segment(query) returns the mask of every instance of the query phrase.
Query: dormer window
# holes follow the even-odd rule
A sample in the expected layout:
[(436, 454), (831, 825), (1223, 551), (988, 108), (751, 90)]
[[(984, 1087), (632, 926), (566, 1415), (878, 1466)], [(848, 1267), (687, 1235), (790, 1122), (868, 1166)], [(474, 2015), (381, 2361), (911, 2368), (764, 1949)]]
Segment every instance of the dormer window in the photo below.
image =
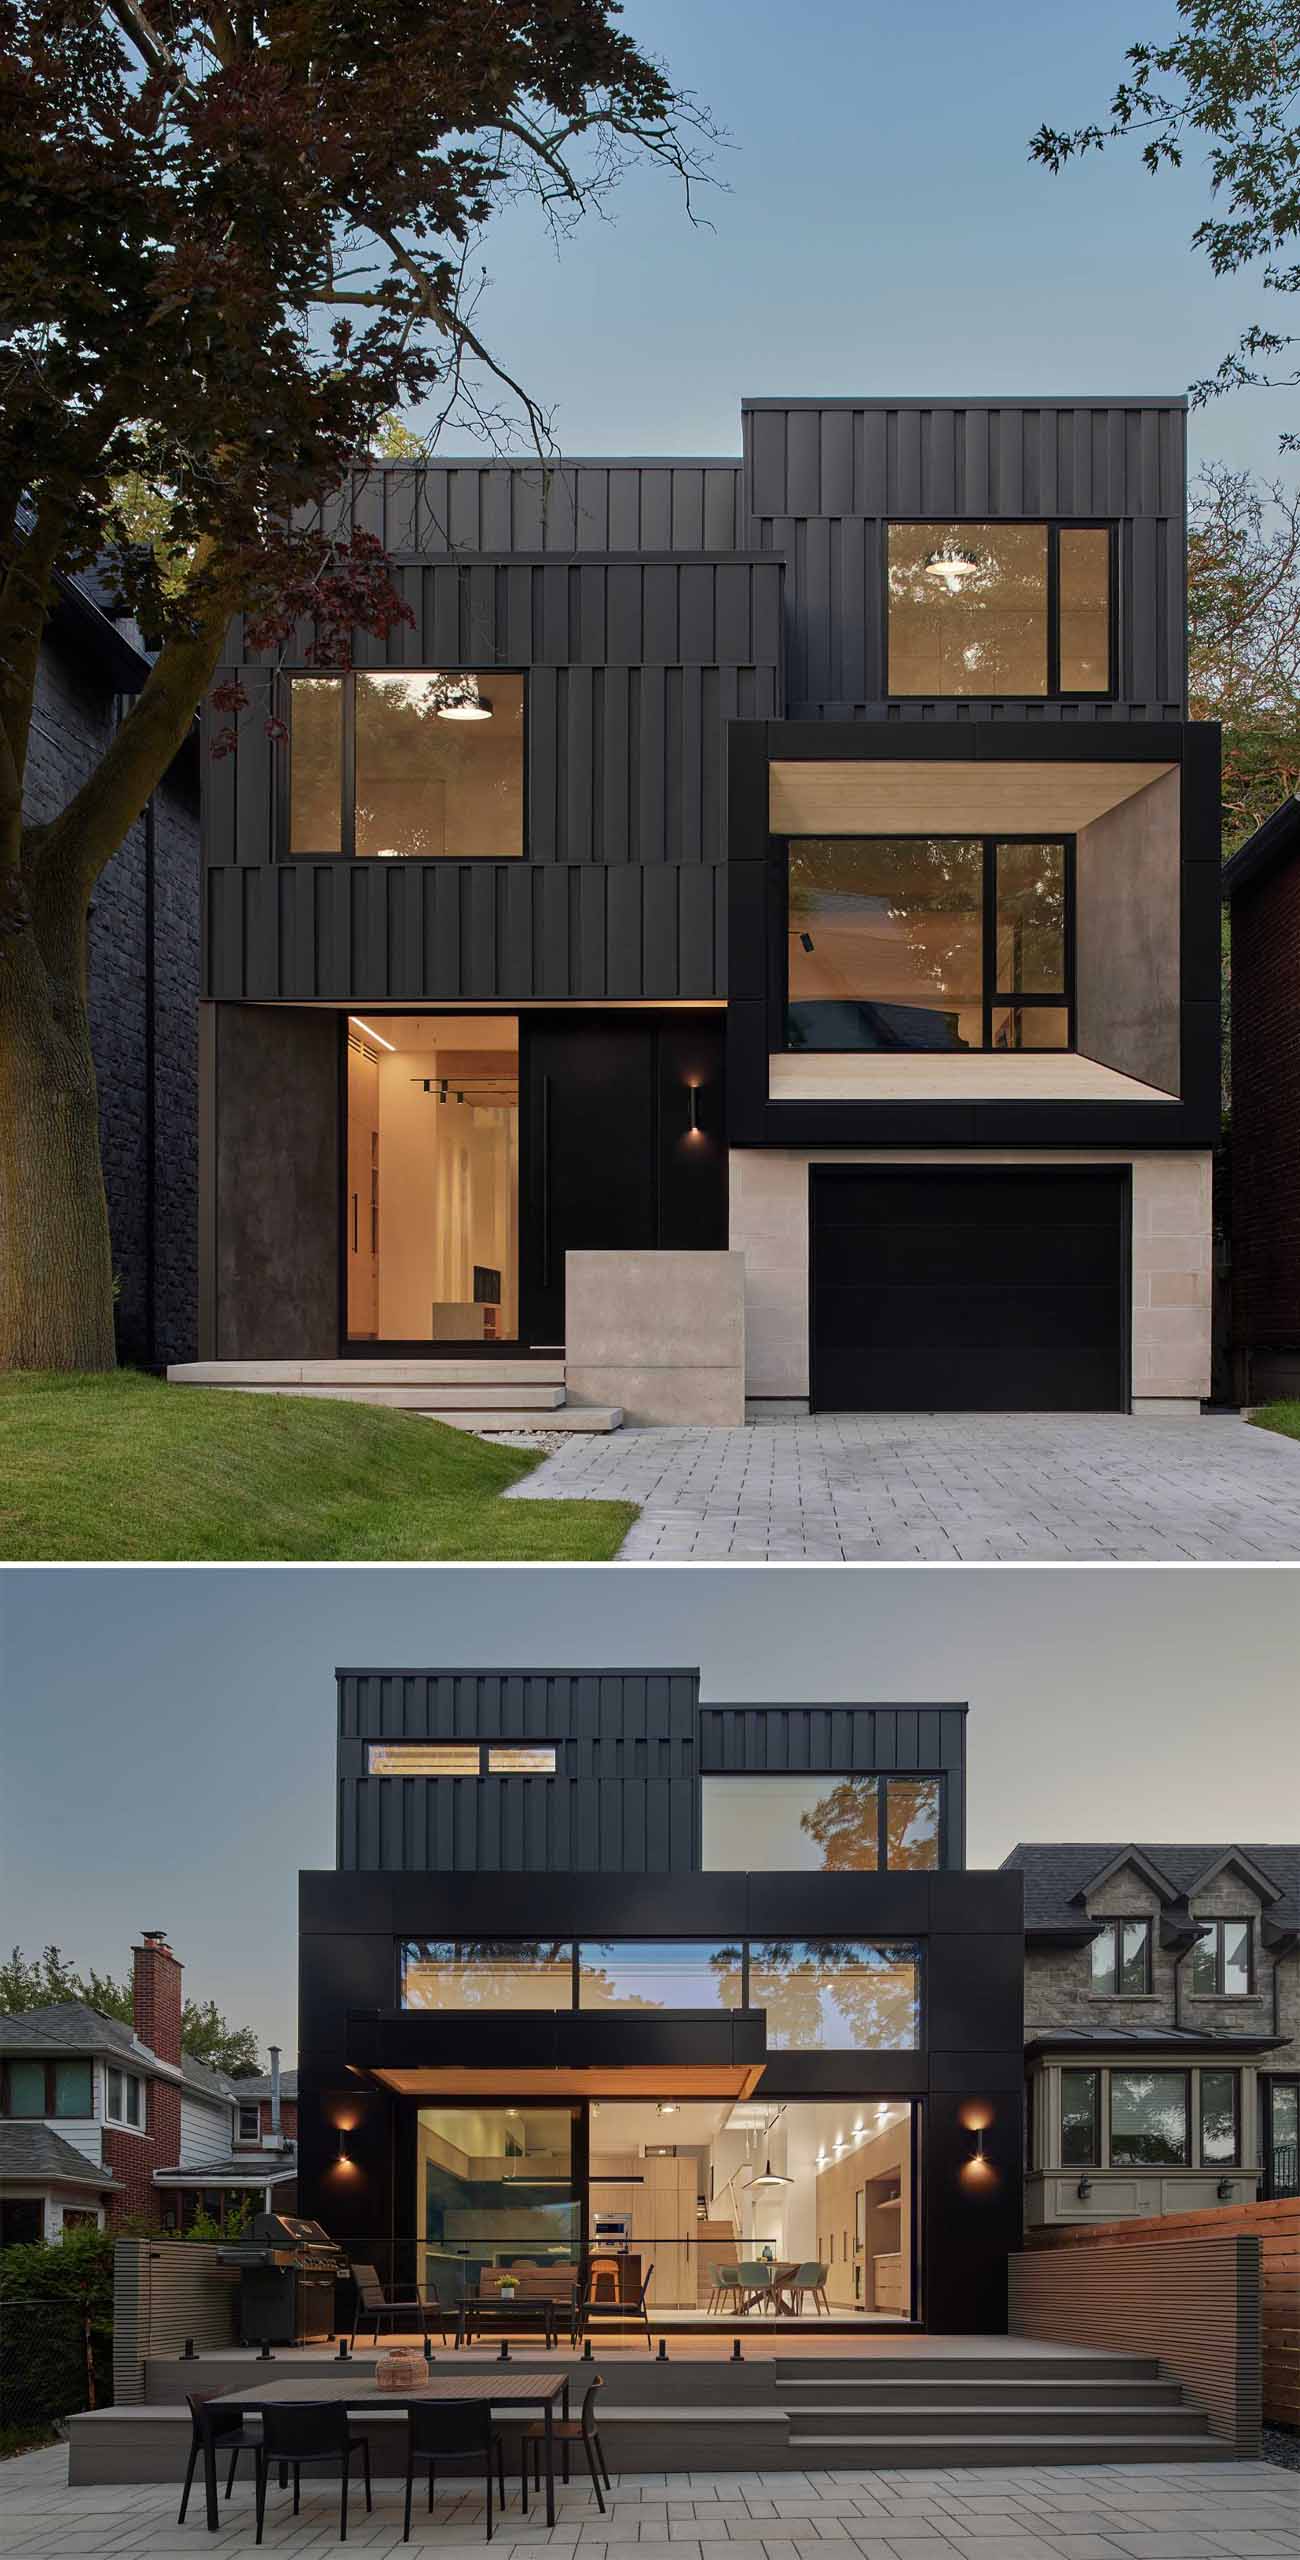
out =
[(895, 698), (1108, 696), (1113, 690), (1113, 533), (1106, 525), (921, 521), (890, 523), (886, 536), (888, 691)]
[(1202, 1933), (1191, 1956), (1191, 1990), (1196, 1996), (1249, 1997), (1253, 1987), (1252, 1946), (1252, 1925), (1249, 1918), (1222, 1918), (1202, 1925)]
[(1150, 1919), (1118, 1919), (1106, 1921), (1091, 1945), (1091, 1981), (1094, 1994), (1110, 1996), (1130, 1996), (1146, 1994), (1151, 1990), (1152, 1925)]

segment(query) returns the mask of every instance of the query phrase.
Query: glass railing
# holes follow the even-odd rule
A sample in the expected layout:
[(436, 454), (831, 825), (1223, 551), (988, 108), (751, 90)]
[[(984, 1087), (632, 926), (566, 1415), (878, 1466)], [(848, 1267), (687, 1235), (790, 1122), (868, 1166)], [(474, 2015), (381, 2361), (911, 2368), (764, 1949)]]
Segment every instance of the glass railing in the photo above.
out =
[[(741, 2241), (732, 2245), (671, 2229), (618, 2248), (592, 2243), (587, 2253), (528, 2237), (475, 2242), (375, 2238), (342, 2242), (354, 2270), (371, 2267), (384, 2287), (399, 2294), (419, 2293), (453, 2321), (464, 2302), (519, 2307), (525, 2328), (529, 2303), (552, 2301), (563, 2320), (584, 2300), (613, 2325), (620, 2310), (638, 2314), (644, 2290), (646, 2312), (679, 2321), (707, 2317), (730, 2323), (777, 2318), (817, 2319), (874, 2310), (898, 2313), (897, 2263), (859, 2254), (852, 2263), (831, 2267), (774, 2252), (765, 2258)], [(352, 2288), (344, 2286), (339, 2309), (350, 2306)]]

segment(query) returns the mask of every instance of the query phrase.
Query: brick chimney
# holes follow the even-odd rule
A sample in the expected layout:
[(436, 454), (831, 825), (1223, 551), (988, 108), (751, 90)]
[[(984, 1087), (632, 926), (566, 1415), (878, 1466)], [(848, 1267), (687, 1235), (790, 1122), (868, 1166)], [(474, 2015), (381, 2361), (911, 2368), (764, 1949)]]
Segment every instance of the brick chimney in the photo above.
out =
[(182, 1967), (169, 1947), (165, 1930), (143, 1930), (141, 1943), (133, 1948), (133, 2005), (136, 2034), (163, 2060), (179, 2067), (181, 2059)]

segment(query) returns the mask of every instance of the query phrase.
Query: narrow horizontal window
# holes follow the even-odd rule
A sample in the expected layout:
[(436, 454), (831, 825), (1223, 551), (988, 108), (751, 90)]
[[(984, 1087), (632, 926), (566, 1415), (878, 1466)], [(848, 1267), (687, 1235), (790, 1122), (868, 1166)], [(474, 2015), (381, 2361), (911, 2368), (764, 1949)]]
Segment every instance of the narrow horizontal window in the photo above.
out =
[(571, 1942), (510, 1940), (454, 1942), (414, 1941), (402, 1943), (400, 2005), (405, 2009), (481, 2010), (486, 2009), (555, 2011), (573, 2007), (573, 1948)]
[(920, 1956), (916, 1947), (829, 1941), (753, 1943), (750, 1950), (749, 2000), (752, 2007), (766, 2010), (767, 2049), (814, 2052), (822, 2050), (916, 2050), (920, 2041)]
[(587, 2010), (735, 2009), (742, 2004), (742, 1957), (740, 1945), (722, 1947), (685, 1941), (583, 1943), (579, 1950), (579, 2004)]
[(405, 1777), (479, 1776), (482, 1747), (477, 1743), (436, 1743), (432, 1742), (372, 1743), (367, 1745), (367, 1771), (369, 1775)]
[(494, 1744), (488, 1746), (487, 1765), (490, 1773), (553, 1774), (557, 1766), (557, 1747), (552, 1744)]

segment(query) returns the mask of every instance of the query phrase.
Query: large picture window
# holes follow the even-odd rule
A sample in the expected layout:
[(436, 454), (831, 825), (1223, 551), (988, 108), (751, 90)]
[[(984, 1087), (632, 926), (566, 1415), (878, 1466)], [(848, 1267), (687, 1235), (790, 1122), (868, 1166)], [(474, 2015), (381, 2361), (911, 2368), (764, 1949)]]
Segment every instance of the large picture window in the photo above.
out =
[(705, 1872), (806, 1872), (934, 1869), (942, 1863), (943, 1780), (938, 1776), (841, 1775), (716, 1775), (702, 1779), (702, 1864)]
[(623, 1942), (583, 1942), (579, 1951), (579, 2005), (586, 2010), (736, 2009), (742, 2002), (742, 1952), (739, 1945), (722, 1947), (689, 1941)]
[(400, 2005), (405, 2009), (481, 2010), (568, 2010), (573, 2004), (573, 1946), (565, 1942), (503, 1941), (442, 1942), (421, 1940), (402, 1943)]
[(887, 533), (887, 681), (890, 696), (951, 698), (1107, 695), (1113, 690), (1112, 537), (1109, 527), (927, 521), (890, 524)]
[(294, 856), (400, 859), (504, 859), (523, 854), (524, 713), (522, 675), (498, 672), (386, 671), (293, 675), (288, 681), (288, 785), (287, 852)]
[(786, 1043), (790, 1049), (836, 1051), (1066, 1050), (1072, 1046), (1073, 854), (1065, 840), (915, 837), (792, 839), (788, 856)]
[(1110, 2072), (1110, 2166), (1117, 2168), (1189, 2165), (1189, 2078), (1184, 2071), (1148, 2070)]

